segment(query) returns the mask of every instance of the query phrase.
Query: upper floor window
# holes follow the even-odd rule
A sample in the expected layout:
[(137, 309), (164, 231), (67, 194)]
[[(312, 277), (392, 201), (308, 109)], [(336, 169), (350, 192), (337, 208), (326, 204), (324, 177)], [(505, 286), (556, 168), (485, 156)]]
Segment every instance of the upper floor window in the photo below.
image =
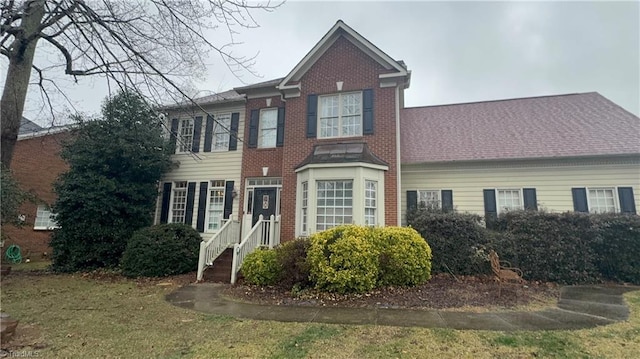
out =
[(276, 147), (277, 131), (277, 122), (278, 112), (277, 108), (268, 108), (260, 111), (259, 131), (258, 142), (258, 148), (265, 148)]
[(362, 135), (362, 92), (356, 92), (352, 93), (344, 93), (332, 95), (319, 96), (319, 120), (318, 124), (319, 128), (319, 138), (343, 137), (358, 136)]
[(214, 123), (213, 138), (213, 151), (225, 151), (229, 150), (230, 135), (231, 121), (231, 116), (230, 112), (225, 114), (221, 114), (216, 116), (216, 123)]
[(178, 152), (187, 152), (191, 151), (193, 142), (194, 126), (194, 119), (181, 119), (179, 123), (179, 127), (178, 132), (179, 135), (178, 140)]
[(588, 188), (589, 203), (589, 208), (592, 213), (612, 213), (617, 211), (616, 203), (615, 188)]

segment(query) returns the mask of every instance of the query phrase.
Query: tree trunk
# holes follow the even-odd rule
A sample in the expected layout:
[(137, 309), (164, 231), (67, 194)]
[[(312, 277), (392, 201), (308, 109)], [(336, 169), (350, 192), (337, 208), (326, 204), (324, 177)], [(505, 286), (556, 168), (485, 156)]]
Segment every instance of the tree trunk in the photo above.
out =
[(10, 167), (22, 117), (37, 42), (39, 38), (37, 32), (44, 15), (44, 0), (33, 0), (27, 2), (24, 16), (19, 26), (20, 32), (16, 36), (9, 49), (9, 64), (2, 96), (0, 100), (1, 154), (1, 162), (8, 168)]

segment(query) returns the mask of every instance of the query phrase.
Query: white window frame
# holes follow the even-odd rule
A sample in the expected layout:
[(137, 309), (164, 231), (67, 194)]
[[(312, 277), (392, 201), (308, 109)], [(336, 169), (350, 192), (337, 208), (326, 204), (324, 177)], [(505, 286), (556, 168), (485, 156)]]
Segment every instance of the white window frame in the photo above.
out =
[(302, 184), (302, 194), (301, 217), (301, 233), (305, 236), (308, 232), (308, 212), (309, 194), (308, 192), (309, 188), (308, 181), (304, 181)]
[[(258, 133), (258, 141), (257, 148), (272, 148), (276, 147), (277, 141), (278, 112), (278, 108), (265, 108), (260, 110), (259, 126)], [(265, 121), (263, 117), (265, 113), (273, 113), (275, 117), (273, 118), (275, 119), (273, 127), (264, 128)], [(265, 143), (264, 138), (263, 131), (266, 130), (272, 130), (274, 134), (273, 139), (273, 143)]]
[[(317, 232), (322, 231), (345, 224), (350, 224), (354, 223), (353, 202), (355, 196), (354, 193), (354, 179), (322, 179), (320, 180), (316, 180), (316, 201), (315, 206), (316, 210), (315, 229)], [(318, 202), (322, 199), (319, 194), (319, 184), (323, 182), (331, 182), (335, 184), (341, 182), (344, 184), (351, 183), (351, 196), (350, 198), (351, 202), (350, 206), (345, 203), (341, 206), (334, 205), (331, 207), (326, 204), (321, 207)], [(325, 219), (322, 223), (324, 228), (320, 228), (321, 224), (317, 219), (321, 216), (326, 217), (333, 216), (334, 221), (330, 223)], [(333, 209), (334, 211), (333, 215), (329, 215), (326, 212), (321, 215), (320, 210), (321, 208), (328, 209)], [(338, 216), (335, 212), (336, 209), (342, 209), (343, 213)], [(351, 210), (351, 215), (345, 215), (344, 213), (347, 208)], [(335, 221), (336, 216), (344, 219), (339, 223)], [(336, 200), (341, 198), (336, 196), (330, 198)], [(348, 197), (344, 196), (340, 199), (346, 201)], [(351, 217), (351, 221), (345, 221), (347, 217)], [(323, 197), (325, 201), (329, 199), (328, 197)], [(346, 191), (345, 186), (343, 186), (343, 191)]]
[[(442, 208), (441, 190), (429, 189), (424, 189), (420, 190), (417, 190), (417, 203), (419, 209), (423, 207), (428, 208), (434, 208), (438, 209)], [(423, 202), (422, 197), (429, 197), (428, 193), (435, 194), (435, 200), (427, 201), (426, 198)]]
[[(223, 180), (211, 180), (209, 184), (208, 192), (207, 193), (205, 219), (205, 232), (218, 231), (221, 227), (223, 223), (224, 219), (224, 204), (226, 193), (225, 194), (226, 182)], [(222, 208), (214, 211), (219, 214), (220, 221), (213, 224), (217, 224), (217, 228), (211, 228), (211, 220), (213, 220), (211, 213), (212, 212), (211, 208), (212, 202), (212, 197), (216, 191), (219, 195), (215, 197), (221, 198), (222, 202)]]
[(37, 207), (36, 216), (33, 229), (36, 230), (52, 230), (56, 228), (60, 228), (55, 219), (55, 214), (48, 209), (46, 205), (38, 205)]
[[(378, 181), (365, 179), (364, 184), (364, 222), (366, 226), (377, 226), (378, 223), (377, 218), (377, 207), (378, 203), (377, 199), (378, 185)], [(373, 186), (373, 191), (368, 187), (371, 183)], [(368, 223), (369, 219), (371, 219), (373, 223)], [(373, 213), (369, 215), (367, 212)]]
[[(168, 218), (168, 223), (185, 223), (186, 218), (187, 206), (187, 201), (188, 181), (178, 181), (173, 183), (171, 193), (170, 210)], [(177, 209), (173, 207), (177, 204), (176, 201), (176, 196), (179, 192), (184, 194), (179, 198), (184, 200), (184, 206), (182, 216), (182, 221), (175, 221), (174, 219), (176, 210)]]
[[(187, 153), (191, 151), (193, 144), (195, 128), (195, 122), (193, 118), (184, 118), (179, 120), (179, 124), (178, 128), (176, 149), (176, 153)], [(185, 127), (190, 125), (190, 133), (185, 133)]]
[[(495, 188), (495, 196), (496, 210), (498, 215), (506, 212), (511, 211), (524, 210), (524, 201), (522, 188)], [(504, 208), (504, 209), (500, 206), (499, 199), (499, 193), (502, 192), (508, 192), (506, 191), (513, 192), (518, 192), (519, 200), (520, 204), (519, 208)]]
[(211, 148), (212, 152), (220, 152), (229, 150), (230, 137), (231, 119), (231, 113), (221, 113), (214, 116), (215, 120), (213, 125), (212, 138), (212, 144)]
[[(363, 135), (363, 128), (364, 124), (363, 119), (363, 98), (362, 91), (339, 93), (318, 96), (317, 125), (317, 134), (319, 139), (348, 137), (359, 137)], [(338, 123), (338, 136), (323, 136), (322, 129), (322, 125), (323, 119), (330, 118), (322, 116), (323, 111), (322, 100), (331, 97), (338, 97), (338, 113), (337, 117)], [(344, 134), (344, 125), (343, 120), (346, 116), (343, 112), (344, 107), (343, 100), (349, 95), (358, 95), (360, 104), (359, 109), (359, 132), (355, 134)]]
[[(599, 186), (595, 187), (585, 187), (587, 200), (588, 213), (620, 213), (620, 207), (618, 195), (617, 186)], [(609, 189), (612, 193), (614, 205), (614, 212), (607, 211), (603, 212), (598, 211), (594, 211), (591, 196), (591, 191), (608, 191)]]

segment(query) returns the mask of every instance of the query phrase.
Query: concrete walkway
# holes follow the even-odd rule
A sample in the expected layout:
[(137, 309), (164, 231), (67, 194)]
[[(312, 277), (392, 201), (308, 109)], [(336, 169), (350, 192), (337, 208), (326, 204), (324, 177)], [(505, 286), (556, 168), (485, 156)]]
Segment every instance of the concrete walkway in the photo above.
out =
[(403, 326), (435, 328), (468, 329), (508, 331), (521, 330), (562, 330), (587, 328), (610, 324), (628, 319), (629, 309), (623, 300), (622, 293), (634, 290), (640, 290), (640, 287), (569, 286), (561, 288), (559, 301), (556, 307), (533, 312), (524, 312), (512, 311), (479, 313), (434, 310), (372, 308), (309, 307), (303, 306), (274, 306), (243, 303), (230, 300), (219, 295), (225, 286), (219, 284), (203, 283), (183, 287), (166, 296), (167, 301), (180, 307), (213, 314), (232, 316), (238, 318), (292, 322), (326, 323), (341, 324)]

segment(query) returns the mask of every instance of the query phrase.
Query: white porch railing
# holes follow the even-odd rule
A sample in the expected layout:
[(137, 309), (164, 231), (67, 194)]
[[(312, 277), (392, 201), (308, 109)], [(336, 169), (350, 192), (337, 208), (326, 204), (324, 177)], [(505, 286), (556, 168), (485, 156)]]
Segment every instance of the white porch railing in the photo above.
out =
[(238, 273), (246, 256), (261, 246), (272, 248), (280, 243), (280, 216), (276, 217), (273, 215), (267, 220), (260, 214), (259, 219), (242, 241), (234, 246), (232, 267), (231, 280), (231, 284), (235, 284)]
[(208, 241), (202, 241), (200, 247), (199, 260), (197, 274), (197, 282), (202, 280), (204, 271), (207, 267), (212, 265), (214, 260), (224, 252), (224, 250), (233, 244), (238, 242), (240, 225), (238, 220), (228, 219), (223, 225), (218, 232), (211, 237)]

